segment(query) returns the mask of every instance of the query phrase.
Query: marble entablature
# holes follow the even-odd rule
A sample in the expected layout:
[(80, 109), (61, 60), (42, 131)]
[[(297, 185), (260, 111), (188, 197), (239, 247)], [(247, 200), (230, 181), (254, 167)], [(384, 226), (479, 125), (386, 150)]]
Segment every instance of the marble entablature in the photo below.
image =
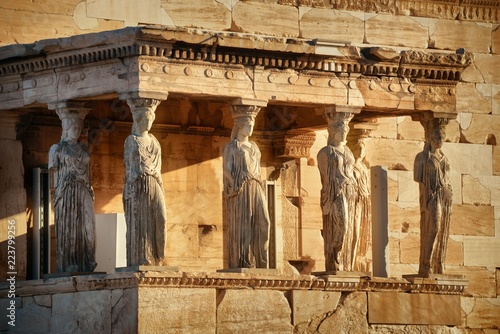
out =
[[(20, 296), (30, 296), (51, 293), (60, 293), (133, 288), (134, 287), (162, 287), (201, 288), (262, 289), (288, 291), (293, 290), (342, 291), (348, 292), (361, 291), (372, 291), (376, 292), (391, 291), (453, 295), (459, 295), (463, 293), (467, 285), (467, 280), (458, 278), (448, 278), (444, 277), (411, 279), (362, 277), (354, 275), (338, 276), (317, 276), (303, 275), (297, 276), (265, 274), (236, 273), (170, 272), (152, 272), (127, 272), (104, 275), (100, 274), (95, 274), (80, 276), (54, 278), (22, 282), (15, 292)], [(6, 297), (8, 290), (1, 289), (0, 297)]]
[[(268, 37), (254, 38), (251, 34), (219, 33), (188, 29), (178, 31), (157, 27), (141, 27), (39, 42), (29, 45), (0, 48), (0, 88), (1, 108), (6, 110), (76, 99), (92, 99), (130, 94), (145, 97), (164, 99), (168, 95), (231, 101), (235, 98), (256, 98), (275, 103), (302, 105), (339, 105), (363, 108), (367, 111), (406, 115), (424, 111), (454, 113), (456, 108), (455, 89), (461, 73), (471, 63), (472, 57), (469, 53), (401, 51), (384, 48), (361, 48), (343, 44), (322, 41)], [(419, 101), (432, 99), (435, 94), (440, 98), (436, 107)], [(324, 52), (325, 46), (330, 54), (318, 54)]]

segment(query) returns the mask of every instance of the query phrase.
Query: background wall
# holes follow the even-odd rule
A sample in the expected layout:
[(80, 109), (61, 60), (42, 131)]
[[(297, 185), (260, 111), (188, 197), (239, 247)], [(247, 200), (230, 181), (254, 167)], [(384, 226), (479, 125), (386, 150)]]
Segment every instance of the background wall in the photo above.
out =
[[(465, 275), (470, 281), (468, 291), (470, 296), (462, 298), (464, 322), (469, 328), (483, 328), (485, 333), (497, 333), (500, 322), (500, 152), (497, 142), (500, 135), (500, 7), (493, 0), (486, 11), (480, 3), (470, 2), (475, 11), (469, 11), (465, 2), (436, 2), (426, 7), (426, 1), (368, 1), (349, 7), (347, 0), (315, 1), (270, 0), (254, 1), (176, 0), (172, 1), (148, 0), (136, 8), (136, 1), (89, 0), (85, 1), (59, 0), (5, 1), (0, 2), (0, 45), (31, 43), (37, 40), (63, 37), (142, 24), (159, 24), (184, 28), (198, 28), (246, 33), (349, 42), (356, 46), (386, 46), (402, 50), (414, 49), (455, 51), (461, 49), (474, 53), (474, 62), (464, 73), (457, 87), (457, 119), (447, 126), (447, 142), (442, 149), (451, 163), (454, 198), (447, 266), (449, 272)], [(158, 136), (162, 145), (164, 178), (169, 216), (169, 262), (194, 268), (219, 268), (223, 257), (221, 219), (221, 150), (226, 138), (163, 134), (159, 131)], [(407, 116), (378, 119), (379, 128), (366, 140), (367, 166), (386, 165), (389, 170), (389, 208), (391, 277), (414, 273), (418, 271), (419, 237), (418, 186), (412, 179), (413, 159), (422, 148), (423, 128)], [(96, 209), (98, 213), (122, 211), (121, 196), (123, 180), (122, 148), (127, 131), (103, 131), (99, 142), (92, 152), (93, 183), (96, 190)], [(321, 216), (319, 209), (319, 175), (315, 161), (317, 151), (326, 144), (325, 132), (319, 132), (309, 160), (299, 162), (302, 248), (298, 252), (300, 256), (315, 258), (318, 271), (322, 266)], [(30, 166), (46, 162), (48, 147), (59, 140), (60, 130), (54, 127), (32, 127), (22, 137), (26, 186), (29, 194)], [(222, 106), (189, 106), (175, 100), (171, 105), (162, 104), (156, 123), (170, 123), (168, 110), (182, 110), (183, 117), (188, 117), (191, 109), (196, 113), (212, 115)], [(87, 118), (97, 122), (114, 114), (109, 105), (102, 105)], [(227, 110), (223, 110), (222, 127), (231, 128)], [(205, 117), (197, 116), (197, 123)]]

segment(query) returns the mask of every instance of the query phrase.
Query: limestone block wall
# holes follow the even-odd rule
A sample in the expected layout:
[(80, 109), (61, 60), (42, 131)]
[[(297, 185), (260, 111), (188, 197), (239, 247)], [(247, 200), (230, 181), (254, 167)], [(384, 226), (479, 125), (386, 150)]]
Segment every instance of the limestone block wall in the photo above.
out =
[[(324, 1), (261, 0), (249, 1), (199, 0), (186, 2), (182, 0), (142, 1), (139, 8), (133, 0), (122, 1), (119, 6), (112, 0), (60, 0), (8, 1), (0, 3), (0, 45), (29, 43), (39, 40), (114, 29), (141, 24), (159, 24), (181, 28), (198, 28), (256, 34), (347, 42), (357, 46), (385, 46), (400, 50), (417, 49), (454, 51), (462, 48), (474, 54), (473, 64), (466, 69), (456, 89), (456, 106), (457, 118), (447, 126), (447, 142), (443, 149), (451, 163), (454, 201), (447, 261), (448, 272), (465, 275), (469, 279), (468, 296), (462, 299), (466, 327), (493, 329), (500, 327), (500, 197), (500, 149), (498, 145), (500, 130), (500, 18), (498, 5), (493, 0), (486, 11), (478, 0), (453, 6), (445, 3), (425, 7), (425, 1), (396, 1), (384, 6), (382, 1), (353, 2), (336, 0)], [(220, 170), (220, 150), (224, 141), (217, 137), (199, 137), (159, 133), (164, 156), (171, 157), (164, 160), (167, 205), (180, 209), (169, 213), (169, 228), (171, 261), (195, 268), (202, 267), (219, 268), (224, 257), (222, 246)], [(389, 216), (391, 276), (416, 273), (418, 266), (419, 213), (416, 183), (412, 181), (413, 159), (422, 148), (423, 130), (420, 124), (407, 117), (378, 118), (378, 129), (366, 140), (367, 150), (366, 163), (371, 166), (387, 166), (389, 171)], [(91, 156), (96, 192), (96, 210), (101, 213), (121, 211), (121, 194), (123, 181), (122, 146), (128, 131), (113, 130), (105, 124), (93, 128), (96, 144)], [(316, 270), (322, 267), (321, 213), (317, 208), (319, 201), (319, 175), (314, 161), (317, 151), (327, 142), (323, 132), (318, 132), (316, 142), (311, 151), (311, 158), (300, 160), (300, 230), (297, 254), (315, 259)], [(60, 132), (53, 127), (48, 130), (34, 127), (23, 138), (25, 190), (30, 193), (30, 167), (45, 161), (48, 147), (59, 140)], [(7, 205), (2, 220), (8, 219), (12, 207), (20, 206), (18, 202)], [(13, 176), (1, 180), (11, 180), (21, 177), (22, 170), (12, 170)], [(19, 150), (14, 142), (12, 156), (19, 161)], [(101, 120), (110, 117), (104, 112), (93, 119)], [(14, 213), (20, 221), (24, 213), (15, 208)], [(21, 182), (17, 181), (12, 190), (18, 192)], [(168, 119), (159, 117), (157, 123), (169, 123)], [(188, 110), (189, 106), (179, 104), (176, 108)], [(213, 117), (216, 107), (205, 112)], [(25, 196), (21, 189), (18, 199)]]
[[(448, 334), (473, 332), (446, 325), (425, 325), (418, 323), (436, 320), (437, 316), (415, 317), (406, 324), (370, 324), (368, 320), (370, 298), (382, 298), (385, 305), (394, 305), (394, 296), (386, 296), (375, 293), (359, 292), (291, 291), (189, 288), (185, 289), (171, 288), (124, 288), (122, 289), (59, 293), (20, 297), (16, 299), (17, 312), (14, 331), (8, 324), (9, 319), (5, 317), (0, 322), (0, 330), (9, 332), (26, 333), (84, 333), (91, 332), (114, 333), (233, 333), (237, 332), (254, 333), (333, 333), (340, 330), (352, 333), (434, 333)], [(446, 299), (451, 300), (455, 303), (458, 296), (430, 296), (422, 295), (426, 301), (432, 301), (439, 315), (439, 321), (449, 321), (450, 317), (441, 307), (446, 305)], [(0, 299), (0, 306), (5, 309), (9, 304), (9, 299)], [(412, 302), (416, 306), (422, 303)]]
[(171, 272), (167, 273), (153, 272), (107, 274), (100, 274), (50, 278), (45, 280), (25, 281), (17, 283), (17, 298), (7, 299), (9, 284), (0, 284), (0, 308), (7, 309), (14, 301), (16, 308), (11, 318), (3, 316), (0, 320), (0, 331), (20, 333), (87, 333), (91, 332), (108, 333), (317, 333), (467, 333), (477, 333), (462, 326), (460, 296), (453, 292), (456, 286), (451, 285), (438, 292), (424, 289), (414, 293), (408, 293), (413, 287), (401, 285), (401, 280), (386, 280), (376, 287), (364, 280), (361, 284), (346, 281), (346, 277), (327, 283), (307, 275), (295, 276), (254, 275), (234, 273)]
[[(452, 172), (453, 202), (450, 231), (450, 237), (447, 250), (446, 265), (447, 273), (463, 275), (470, 281), (467, 291), (469, 297), (463, 297), (464, 309), (468, 327), (498, 327), (497, 319), (500, 314), (498, 292), (498, 270), (500, 242), (499, 235), (497, 194), (500, 188), (498, 174), (493, 173), (492, 145), (476, 143), (460, 143), (449, 136), (448, 141), (443, 147), (443, 151), (450, 161)], [(389, 202), (388, 214), (389, 218), (390, 276), (398, 277), (405, 274), (418, 273), (419, 253), (419, 239), (420, 235), (419, 216), (418, 184), (413, 181), (413, 158), (423, 147), (421, 141), (411, 135), (405, 128), (409, 119), (398, 118), (391, 120), (384, 120), (385, 123), (391, 123), (394, 128), (394, 137), (389, 138), (385, 129), (383, 136), (375, 131), (367, 142), (367, 161), (372, 165), (389, 166), (388, 176)], [(453, 127), (457, 127), (461, 137), (464, 130), (457, 120), (448, 124), (448, 133), (453, 134)]]

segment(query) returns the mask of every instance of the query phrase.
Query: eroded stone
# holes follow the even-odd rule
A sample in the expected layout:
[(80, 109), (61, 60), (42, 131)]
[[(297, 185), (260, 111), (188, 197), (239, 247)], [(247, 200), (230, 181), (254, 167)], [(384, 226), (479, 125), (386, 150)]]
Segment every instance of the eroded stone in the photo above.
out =
[[(282, 292), (278, 291), (256, 290), (227, 290), (222, 295), (218, 296), (219, 302), (217, 308), (217, 332), (222, 334), (226, 333), (261, 332), (284, 333), (290, 333), (292, 329), (290, 322), (291, 310), (287, 300)], [(268, 311), (273, 309), (273, 313)]]
[(409, 294), (400, 294), (389, 292), (368, 292), (368, 322), (371, 324), (402, 324), (425, 325), (448, 325), (457, 326), (461, 325), (460, 296), (452, 295)]

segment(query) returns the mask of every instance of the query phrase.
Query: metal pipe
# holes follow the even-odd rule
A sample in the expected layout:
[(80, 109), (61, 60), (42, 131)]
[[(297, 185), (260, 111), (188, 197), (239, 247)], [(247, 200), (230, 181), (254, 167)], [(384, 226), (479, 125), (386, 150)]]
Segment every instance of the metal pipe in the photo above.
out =
[(32, 250), (33, 254), (32, 261), (32, 273), (33, 279), (40, 279), (40, 176), (41, 168), (33, 168), (33, 211), (32, 209), (33, 216), (33, 241)]
[(48, 169), (42, 169), (43, 191), (42, 195), (43, 197), (43, 274), (47, 274), (50, 273), (51, 261), (51, 244), (50, 221), (51, 202), (50, 189), (50, 174)]

